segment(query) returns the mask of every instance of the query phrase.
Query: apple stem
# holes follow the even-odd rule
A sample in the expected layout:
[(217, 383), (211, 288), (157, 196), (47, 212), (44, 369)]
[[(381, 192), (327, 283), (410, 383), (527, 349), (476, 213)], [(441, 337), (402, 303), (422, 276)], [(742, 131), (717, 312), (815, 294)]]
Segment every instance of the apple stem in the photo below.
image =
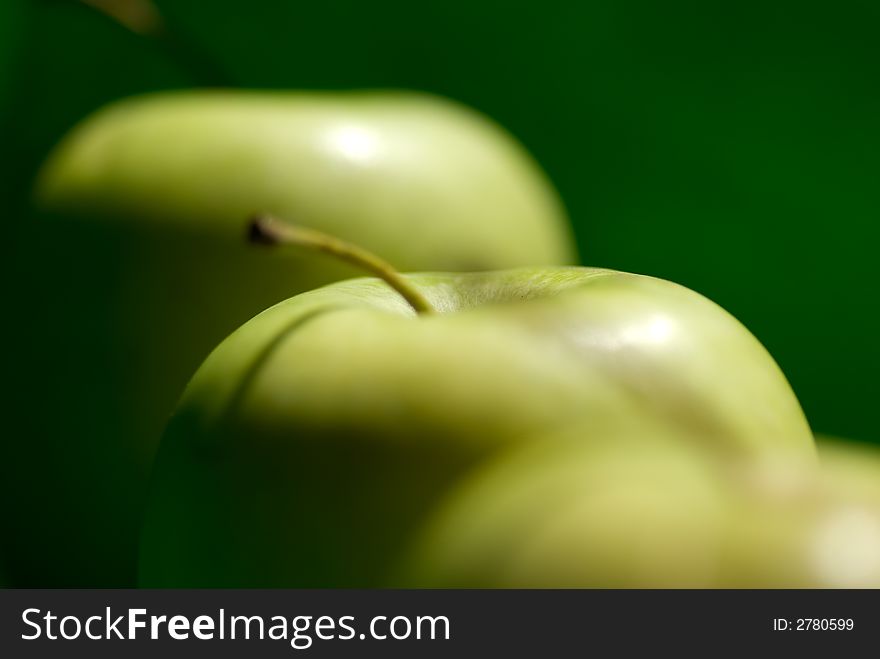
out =
[(417, 314), (435, 313), (434, 309), (424, 296), (389, 263), (376, 255), (358, 246), (317, 230), (288, 223), (268, 214), (258, 214), (251, 219), (248, 226), (248, 238), (251, 243), (272, 246), (293, 245), (323, 252), (371, 273), (380, 278), (404, 298)]
[(98, 11), (102, 12), (107, 16), (132, 32), (144, 36), (158, 36), (162, 34), (165, 28), (161, 14), (152, 0), (80, 0), (85, 4)]

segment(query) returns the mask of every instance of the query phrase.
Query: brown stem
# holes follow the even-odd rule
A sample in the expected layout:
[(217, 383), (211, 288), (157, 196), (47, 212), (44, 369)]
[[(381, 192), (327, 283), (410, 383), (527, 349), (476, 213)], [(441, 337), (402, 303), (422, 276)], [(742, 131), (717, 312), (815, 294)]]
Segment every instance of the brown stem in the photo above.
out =
[(384, 281), (405, 299), (418, 314), (426, 314), (435, 313), (434, 309), (420, 291), (416, 288), (385, 260), (358, 246), (313, 229), (287, 223), (267, 214), (260, 214), (251, 219), (248, 228), (248, 238), (253, 243), (272, 246), (285, 245), (294, 245), (311, 249), (329, 254), (338, 259), (370, 272)]

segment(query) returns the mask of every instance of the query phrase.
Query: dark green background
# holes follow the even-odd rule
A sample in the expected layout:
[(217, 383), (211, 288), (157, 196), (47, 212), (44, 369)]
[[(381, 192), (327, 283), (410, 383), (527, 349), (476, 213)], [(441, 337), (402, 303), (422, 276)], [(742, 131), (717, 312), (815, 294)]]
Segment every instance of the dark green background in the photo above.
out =
[[(0, 5), (0, 94), (3, 121), (2, 180), (5, 249), (16, 253), (18, 225), (27, 218), (27, 195), (34, 171), (53, 143), (80, 118), (109, 100), (144, 91), (202, 85), (293, 88), (412, 87), (449, 95), (494, 116), (525, 143), (554, 179), (573, 218), (584, 262), (673, 279), (708, 295), (738, 316), (770, 349), (789, 377), (816, 430), (880, 442), (874, 416), (880, 358), (876, 255), (880, 236), (880, 4), (870, 0), (825, 3), (784, 0), (717, 3), (693, 0), (543, 0), (539, 2), (356, 0), (318, 2), (267, 0), (167, 0), (160, 4), (179, 41), (162, 45), (134, 35), (77, 2), (5, 0)], [(16, 317), (18, 283), (7, 278), (7, 323), (27, 322)]]

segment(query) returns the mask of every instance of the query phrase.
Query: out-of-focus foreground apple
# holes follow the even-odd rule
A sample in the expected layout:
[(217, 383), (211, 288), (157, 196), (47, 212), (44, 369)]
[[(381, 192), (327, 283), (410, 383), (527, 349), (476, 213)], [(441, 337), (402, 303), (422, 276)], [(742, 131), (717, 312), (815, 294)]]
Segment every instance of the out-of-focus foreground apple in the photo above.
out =
[(561, 439), (553, 438), (516, 446), (506, 456), (483, 466), (441, 504), (414, 544), (397, 585), (445, 587), (516, 587), (821, 588), (880, 587), (880, 454), (874, 449), (852, 446), (823, 446), (821, 464), (786, 460), (750, 464), (716, 460), (677, 441), (645, 445), (637, 450), (625, 443), (598, 446), (582, 441), (579, 432)]

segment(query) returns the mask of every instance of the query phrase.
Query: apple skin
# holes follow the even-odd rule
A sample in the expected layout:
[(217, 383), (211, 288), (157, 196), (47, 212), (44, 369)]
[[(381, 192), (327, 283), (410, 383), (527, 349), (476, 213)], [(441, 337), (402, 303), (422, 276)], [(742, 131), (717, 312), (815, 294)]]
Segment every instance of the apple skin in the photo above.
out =
[(610, 271), (575, 267), (519, 269), (492, 273), (412, 275), (409, 279), (441, 313), (417, 317), (395, 292), (378, 280), (365, 279), (335, 284), (276, 305), (240, 328), (215, 350), (194, 376), (166, 433), (156, 466), (141, 544), (140, 584), (152, 587), (376, 587), (396, 584), (394, 569), (423, 519), (463, 477), (508, 447), (572, 427), (585, 427), (583, 443), (601, 445), (620, 437), (645, 438), (674, 433), (680, 443), (711, 454), (752, 463), (815, 459), (813, 440), (797, 400), (776, 364), (754, 337), (731, 316), (702, 296), (667, 281)]
[(865, 500), (873, 499), (880, 509), (880, 447), (869, 444), (827, 435), (816, 435), (816, 441), (819, 455), (826, 477), (846, 488), (853, 498)]
[[(560, 202), (543, 174), (521, 146), (490, 120), (452, 101), (414, 92), (275, 92), (203, 91), (164, 93), (125, 100), (101, 110), (73, 131), (49, 158), (38, 183), (38, 196), (43, 206), (123, 225), (140, 224), (225, 238), (239, 246), (243, 219), (256, 212), (268, 212), (356, 243), (392, 261), (398, 269), (486, 270), (527, 265), (564, 264), (575, 260), (570, 233)], [(318, 271), (309, 280), (326, 282), (338, 278), (336, 266), (316, 258), (307, 267)]]
[(649, 442), (626, 435), (592, 442), (587, 431), (535, 438), (530, 442), (520, 442), (476, 468), (430, 512), (402, 557), (392, 581), (397, 586), (485, 588), (519, 587), (524, 588), (700, 588), (714, 584), (728, 504), (722, 480), (703, 452), (677, 442), (662, 443), (656, 433)]
[(509, 452), (475, 470), (436, 507), (406, 552), (394, 582), (397, 586), (496, 588), (831, 588), (880, 587), (880, 451), (868, 448), (820, 448), (820, 462), (791, 459), (757, 464), (720, 460), (667, 436), (637, 447), (630, 437), (600, 445), (584, 441), (585, 430), (514, 446)]
[(374, 250), (401, 268), (457, 270), (575, 262), (576, 258), (563, 208), (549, 182), (519, 144), (491, 121), (455, 103), (423, 94), (396, 92), (307, 93), (217, 92), (165, 93), (119, 102), (86, 119), (51, 153), (35, 188), (41, 216), (27, 224), (14, 280), (20, 287), (22, 327), (17, 329), (11, 368), (21, 400), (13, 405), (26, 438), (4, 447), (9, 463), (20, 466), (11, 477), (10, 491), (32, 493), (5, 506), (10, 530), (10, 572), (20, 586), (130, 586), (135, 582), (137, 537), (148, 475), (161, 433), (189, 377), (217, 343), (249, 318), (291, 294), (358, 274), (354, 269), (313, 253), (274, 254), (245, 244), (245, 219), (255, 211), (270, 211)]
[(880, 452), (873, 446), (850, 444), (830, 445), (824, 441), (817, 441), (819, 461), (815, 469), (800, 470), (782, 462), (751, 474), (744, 491), (748, 496), (739, 496), (728, 527), (725, 559), (728, 569), (728, 582), (736, 586), (784, 588), (880, 588)]

